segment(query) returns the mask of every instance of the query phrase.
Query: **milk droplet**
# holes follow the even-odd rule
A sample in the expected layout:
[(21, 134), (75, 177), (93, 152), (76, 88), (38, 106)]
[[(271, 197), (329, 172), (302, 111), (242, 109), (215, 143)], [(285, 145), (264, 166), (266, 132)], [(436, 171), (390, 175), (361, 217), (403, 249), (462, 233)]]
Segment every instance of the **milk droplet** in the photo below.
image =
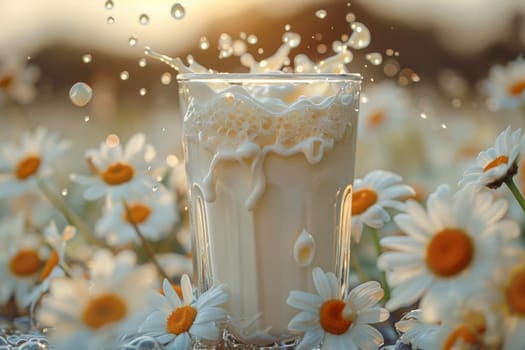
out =
[(206, 36), (202, 36), (199, 40), (199, 46), (201, 50), (205, 50), (209, 49), (210, 45), (210, 44)]
[(137, 44), (138, 40), (135, 36), (133, 36), (129, 38), (128, 41), (129, 46), (133, 47), (134, 46)]
[(108, 9), (112, 9), (114, 6), (114, 4), (112, 0), (107, 0), (105, 3), (105, 8)]
[(139, 94), (142, 96), (146, 95), (147, 91), (145, 88), (142, 88), (139, 90)]
[(288, 32), (284, 33), (282, 38), (283, 42), (287, 44), (290, 48), (294, 48), (298, 47), (301, 41), (301, 38), (299, 34), (291, 32)]
[(176, 3), (172, 6), (171, 11), (171, 13), (172, 17), (178, 20), (179, 20), (185, 17), (185, 9), (180, 3)]
[(149, 22), (149, 16), (146, 14), (141, 14), (139, 17), (139, 23), (143, 25), (147, 25)]
[(287, 31), (290, 31), (291, 29), (291, 25), (290, 24), (286, 24), (284, 28), (286, 32)]
[(296, 262), (299, 266), (304, 267), (308, 266), (312, 261), (314, 257), (315, 253), (316, 246), (315, 241), (312, 235), (305, 230), (303, 230), (297, 239), (294, 245), (293, 251), (293, 255)]
[(241, 40), (235, 40), (233, 43), (233, 54), (236, 56), (240, 56), (246, 52), (247, 51), (247, 47), (245, 42)]
[(145, 67), (147, 65), (147, 61), (146, 58), (141, 58), (140, 60), (139, 58), (138, 65), (141, 67)]
[(108, 24), (112, 24), (116, 21), (115, 20), (112, 16), (107, 17), (107, 20), (106, 20)]
[(347, 23), (351, 23), (355, 21), (356, 19), (356, 17), (354, 13), (350, 12), (349, 14), (348, 12), (345, 18), (345, 19)]
[(120, 79), (124, 81), (129, 79), (129, 72), (127, 71), (122, 71), (120, 74)]
[(247, 42), (252, 45), (256, 44), (258, 41), (258, 37), (255, 35), (252, 34), (247, 37)]
[(172, 80), (172, 76), (171, 73), (167, 72), (164, 72), (161, 76), (160, 80), (163, 85), (168, 85), (170, 84)]
[(90, 116), (88, 115), (87, 114), (84, 118), (84, 122), (86, 122), (86, 123), (90, 121)]
[(327, 14), (327, 11), (323, 9), (320, 9), (315, 12), (315, 16), (320, 19), (322, 19), (326, 18)]
[(84, 54), (82, 58), (83, 62), (86, 63), (90, 63), (92, 60), (92, 55), (90, 54)]
[(359, 49), (366, 48), (370, 44), (371, 38), (370, 32), (368, 28), (363, 24), (359, 22), (354, 22), (350, 25), (353, 32), (348, 41), (347, 40), (347, 45), (355, 49)]
[(69, 95), (71, 102), (77, 106), (82, 107), (88, 104), (92, 98), (93, 92), (91, 87), (87, 84), (83, 82), (77, 82), (70, 88)]
[(372, 52), (374, 53), (370, 53), (366, 54), (365, 58), (372, 64), (375, 65), (380, 65), (382, 62), (382, 56), (381, 54), (377, 52)]

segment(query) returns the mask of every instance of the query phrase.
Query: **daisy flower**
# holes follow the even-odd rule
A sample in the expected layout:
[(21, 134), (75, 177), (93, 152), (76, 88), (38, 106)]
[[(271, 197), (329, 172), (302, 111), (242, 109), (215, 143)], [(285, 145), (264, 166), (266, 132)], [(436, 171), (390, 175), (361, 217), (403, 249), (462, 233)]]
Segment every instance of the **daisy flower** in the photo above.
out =
[(378, 303), (383, 297), (384, 293), (378, 282), (372, 281), (361, 284), (352, 290), (344, 300), (341, 299), (341, 284), (332, 272), (325, 273), (317, 266), (312, 272), (315, 288), (318, 294), (314, 294), (301, 291), (291, 291), (287, 301), (288, 305), (301, 310), (288, 324), (289, 331), (305, 333), (297, 346), (297, 350), (313, 349), (320, 345), (322, 349), (350, 349), (354, 350), (361, 349), (367, 350), (380, 348), (384, 341), (380, 332), (367, 324), (385, 321), (389, 318), (389, 312), (385, 309), (380, 307)]
[(26, 232), (24, 226), (24, 218), (20, 215), (13, 218), (6, 218), (0, 222), (0, 278), (2, 282), (0, 285), (0, 305), (6, 304), (13, 296), (17, 306), (21, 309), (28, 305), (28, 299), (33, 287), (38, 280), (44, 263), (47, 256), (47, 251), (43, 245), (38, 235)]
[(37, 187), (37, 180), (41, 177), (49, 177), (52, 173), (52, 163), (64, 153), (70, 147), (70, 142), (66, 140), (59, 140), (58, 136), (54, 133), (49, 133), (44, 127), (40, 127), (33, 131), (26, 132), (22, 134), (20, 144), (8, 143), (4, 144), (0, 150), (0, 198), (12, 197), (20, 195)]
[(525, 144), (525, 136), (521, 134), (521, 129), (516, 129), (513, 133), (509, 125), (496, 139), (495, 145), (485, 151), (480, 152), (476, 159), (476, 163), (470, 167), (464, 172), (463, 177), (460, 181), (460, 185), (465, 185), (470, 183), (474, 183), (478, 186), (486, 186), (494, 189), (499, 187), (506, 181), (514, 176), (517, 172), (517, 162), (521, 152)]
[(358, 132), (360, 137), (380, 129), (391, 132), (393, 128), (400, 128), (404, 119), (410, 114), (409, 100), (406, 92), (400, 87), (393, 82), (385, 81), (372, 86), (362, 93), (361, 98), (361, 104), (359, 114), (360, 122), (358, 126)]
[(510, 241), (519, 235), (519, 228), (515, 222), (504, 219), (509, 203), (503, 199), (495, 200), (491, 191), (478, 191), (471, 185), (452, 196), (449, 186), (443, 185), (428, 197), (426, 210), (416, 201), (407, 201), (406, 213), (398, 214), (394, 219), (395, 223), (407, 235), (382, 238), (381, 244), (387, 251), (378, 258), (377, 266), (386, 272), (388, 282), (392, 288), (392, 297), (385, 306), (391, 310), (411, 305), (422, 297), (420, 305), (426, 321), (434, 322), (441, 319), (441, 314), (448, 304), (461, 299), (476, 289), (486, 284), (493, 273), (497, 272), (501, 261), (501, 251)]
[(86, 200), (94, 200), (102, 198), (106, 195), (113, 200), (127, 199), (136, 195), (142, 195), (156, 190), (157, 182), (149, 173), (156, 169), (152, 169), (155, 156), (155, 151), (153, 146), (145, 143), (145, 136), (139, 133), (132, 136), (123, 149), (116, 135), (111, 135), (100, 145), (99, 149), (91, 149), (86, 152), (86, 157), (89, 164), (95, 175), (93, 176), (87, 176), (76, 174), (72, 174), (71, 179), (75, 182), (87, 187), (83, 195)]
[(193, 302), (193, 291), (188, 275), (183, 275), (181, 280), (182, 300), (166, 278), (163, 283), (163, 294), (157, 293), (153, 296), (154, 311), (152, 311), (138, 330), (143, 333), (154, 338), (163, 345), (165, 350), (184, 350), (191, 349), (192, 341), (208, 341), (215, 342), (221, 337), (222, 333), (218, 325), (226, 319), (227, 313), (221, 306), (228, 301), (228, 294), (224, 285), (214, 286), (202, 294), (197, 300)]
[(360, 241), (364, 225), (377, 229), (381, 228), (391, 219), (390, 215), (385, 208), (392, 208), (400, 211), (404, 211), (404, 203), (400, 200), (415, 195), (415, 191), (409, 186), (401, 183), (402, 179), (399, 175), (383, 170), (374, 170), (366, 175), (363, 179), (356, 179), (354, 183), (352, 198), (352, 218), (351, 222), (352, 228), (352, 236), (356, 242)]
[(421, 310), (417, 309), (406, 313), (395, 325), (395, 328), (400, 334), (398, 342), (408, 345), (414, 350), (428, 350), (437, 342), (436, 334), (441, 326), (436, 323), (425, 323), (422, 318)]
[(154, 268), (149, 265), (136, 266), (136, 257), (131, 251), (123, 251), (115, 256), (105, 249), (96, 252), (90, 264), (90, 281), (83, 278), (55, 278), (50, 284), (50, 293), (43, 298), (41, 307), (37, 311), (37, 320), (43, 325), (56, 327), (50, 333), (50, 342), (57, 350), (76, 349), (94, 350), (117, 345), (118, 341), (125, 335), (136, 333), (137, 328), (144, 316), (145, 306), (144, 301), (148, 292), (155, 287), (154, 283), (156, 276)]
[(487, 81), (485, 83), (485, 87), (491, 101), (497, 109), (514, 110), (525, 104), (525, 61), (521, 56), (515, 60), (510, 62), (506, 65), (496, 65), (491, 68)]
[(11, 60), (0, 67), (0, 103), (4, 102), (4, 101), (9, 98), (19, 103), (28, 103), (35, 97), (35, 89), (34, 84), (39, 77), (40, 72), (36, 66), (23, 64), (21, 60)]
[(140, 199), (130, 199), (125, 204), (121, 201), (114, 203), (109, 203), (105, 210), (103, 215), (97, 223), (95, 229), (96, 234), (101, 237), (105, 237), (107, 242), (111, 245), (121, 245), (139, 240), (131, 223), (136, 224), (145, 238), (153, 241), (157, 241), (166, 237), (174, 223), (179, 220), (178, 213), (175, 206), (175, 202), (173, 194), (169, 192), (159, 185), (158, 191), (154, 192), (150, 191), (149, 195), (140, 197)]

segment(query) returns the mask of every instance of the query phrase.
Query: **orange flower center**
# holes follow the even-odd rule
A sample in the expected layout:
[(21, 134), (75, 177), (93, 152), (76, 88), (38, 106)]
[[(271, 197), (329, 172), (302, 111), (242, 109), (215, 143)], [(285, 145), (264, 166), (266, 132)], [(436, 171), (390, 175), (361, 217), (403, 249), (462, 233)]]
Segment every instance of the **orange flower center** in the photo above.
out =
[(28, 249), (22, 249), (15, 255), (11, 259), (9, 264), (10, 270), (15, 276), (23, 277), (27, 277), (33, 275), (38, 271), (41, 266), (41, 261), (38, 252), (34, 249), (30, 248)]
[(187, 305), (178, 308), (170, 314), (166, 321), (166, 325), (167, 331), (173, 334), (178, 335), (188, 331), (192, 326), (197, 314), (197, 310), (191, 306)]
[(40, 282), (46, 279), (51, 273), (54, 267), (58, 265), (59, 261), (59, 256), (56, 250), (53, 250), (48, 259), (41, 272), (40, 278)]
[(358, 215), (364, 212), (370, 207), (377, 202), (378, 197), (377, 192), (371, 189), (362, 189), (355, 191), (352, 195), (352, 215)]
[(320, 310), (320, 321), (321, 325), (325, 331), (330, 333), (339, 335), (345, 333), (351, 325), (354, 317), (351, 317), (351, 319), (347, 319), (343, 318), (343, 310), (347, 304), (341, 300), (336, 299), (332, 299), (323, 303)]
[(466, 325), (460, 325), (452, 331), (450, 335), (447, 337), (443, 346), (443, 350), (449, 350), (453, 349), (455, 345), (459, 344), (470, 345), (472, 346), (477, 345), (482, 345), (475, 331)]
[(510, 85), (508, 89), (508, 93), (512, 96), (518, 96), (522, 94), (525, 90), (525, 79), (524, 79), (517, 81)]
[(443, 277), (450, 277), (459, 273), (468, 267), (473, 258), (474, 252), (474, 246), (472, 240), (462, 229), (446, 228), (433, 236), (426, 250), (426, 262), (428, 267), (437, 275)]
[(102, 294), (89, 301), (82, 313), (81, 317), (84, 324), (93, 329), (98, 329), (109, 324), (117, 322), (123, 319), (127, 313), (127, 308), (126, 304), (121, 297), (113, 293), (108, 293), (106, 294)]
[(20, 161), (17, 166), (15, 170), (15, 177), (19, 180), (25, 180), (29, 177), (34, 175), (37, 173), (41, 163), (40, 157), (36, 155), (30, 155)]
[(105, 182), (110, 185), (118, 185), (129, 181), (133, 178), (134, 174), (134, 169), (130, 165), (122, 163), (114, 163), (109, 166), (105, 171), (101, 173), (101, 176), (104, 181)]
[(522, 269), (516, 273), (512, 276), (509, 284), (506, 289), (506, 296), (507, 302), (513, 312), (520, 314), (525, 314), (525, 269)]
[(14, 81), (15, 80), (13, 76), (9, 74), (1, 77), (0, 78), (0, 89), (6, 89), (10, 87)]
[(383, 111), (382, 110), (378, 110), (371, 114), (367, 121), (368, 122), (368, 126), (372, 128), (372, 127), (376, 127), (384, 123), (385, 119), (385, 115)]
[(151, 211), (149, 207), (143, 204), (139, 203), (135, 203), (135, 204), (130, 205), (126, 211), (124, 218), (126, 222), (131, 223), (140, 224), (146, 221), (150, 215)]
[(503, 164), (507, 164), (508, 162), (508, 157), (504, 155), (500, 155), (502, 156), (499, 156), (490, 162), (484, 167), (483, 172), (486, 172), (491, 169)]

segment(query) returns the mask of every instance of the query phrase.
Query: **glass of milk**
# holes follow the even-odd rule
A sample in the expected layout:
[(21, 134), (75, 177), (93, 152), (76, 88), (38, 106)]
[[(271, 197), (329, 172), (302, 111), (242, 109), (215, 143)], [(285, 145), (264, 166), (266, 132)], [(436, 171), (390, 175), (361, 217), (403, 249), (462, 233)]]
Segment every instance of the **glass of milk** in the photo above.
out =
[(190, 189), (190, 214), (193, 240), (194, 280), (198, 291), (202, 293), (216, 283), (224, 283), (229, 287), (230, 300), (226, 307), (230, 317), (225, 327), (226, 341), (240, 348), (246, 343), (250, 349), (267, 346), (293, 349), (299, 336), (288, 331), (288, 323), (297, 311), (285, 303), (291, 290), (298, 290), (315, 293), (312, 278), (312, 269), (317, 266), (335, 273), (342, 282), (341, 296), (348, 292), (350, 245), (351, 196), (354, 171), (357, 123), (361, 77), (355, 74), (241, 73), (183, 73), (178, 76), (180, 101), (183, 114), (183, 140), (186, 170)]

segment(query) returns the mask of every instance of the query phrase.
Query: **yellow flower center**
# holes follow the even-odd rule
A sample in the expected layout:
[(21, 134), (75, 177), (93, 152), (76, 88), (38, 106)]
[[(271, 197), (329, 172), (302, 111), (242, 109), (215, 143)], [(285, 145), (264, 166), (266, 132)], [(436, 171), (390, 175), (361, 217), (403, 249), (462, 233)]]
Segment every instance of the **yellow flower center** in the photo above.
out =
[(461, 341), (461, 344), (474, 346), (475, 345), (482, 345), (477, 335), (474, 330), (466, 325), (460, 325), (454, 329), (448, 337), (447, 337), (443, 346), (443, 350), (450, 350), (456, 347), (453, 347)]
[(134, 169), (130, 165), (118, 162), (110, 165), (105, 171), (101, 173), (101, 178), (102, 176), (103, 181), (110, 185), (119, 185), (125, 183), (129, 181), (133, 178), (134, 174)]
[(29, 177), (34, 175), (38, 172), (41, 162), (40, 157), (36, 155), (30, 155), (20, 161), (17, 166), (15, 170), (15, 177), (19, 180), (25, 180)]
[(26, 249), (22, 249), (15, 255), (10, 259), (9, 266), (10, 270), (15, 276), (22, 277), (26, 277), (30, 276), (34, 274), (40, 269), (41, 265), (41, 261), (38, 253), (35, 249), (30, 248)]
[(14, 78), (12, 75), (9, 74), (1, 77), (0, 78), (0, 89), (7, 89), (11, 86), (15, 79)]
[(192, 326), (197, 314), (197, 310), (191, 306), (187, 305), (178, 308), (170, 314), (166, 321), (166, 327), (168, 332), (177, 335), (181, 334), (188, 331)]
[(150, 215), (151, 211), (149, 207), (143, 204), (139, 203), (135, 203), (135, 204), (130, 205), (124, 216), (125, 221), (129, 223), (133, 223), (138, 224), (142, 223), (146, 221)]
[(520, 269), (519, 271), (513, 274), (508, 285), (506, 289), (506, 296), (507, 302), (513, 313), (521, 314), (525, 314), (525, 269)]
[(54, 267), (58, 265), (59, 261), (59, 256), (56, 250), (53, 250), (48, 259), (41, 272), (40, 278), (40, 282), (46, 279), (51, 273)]
[(98, 329), (109, 324), (117, 322), (123, 319), (127, 313), (127, 308), (126, 304), (121, 297), (113, 293), (109, 293), (105, 294), (102, 294), (89, 301), (82, 313), (81, 318), (84, 324), (93, 329)]
[(371, 189), (362, 189), (355, 191), (352, 195), (352, 215), (358, 215), (364, 212), (370, 207), (377, 202), (378, 197), (377, 192)]
[(503, 164), (507, 164), (508, 162), (508, 157), (504, 155), (501, 155), (494, 159), (490, 162), (484, 167), (483, 172), (486, 172), (491, 169)]
[(371, 114), (367, 121), (370, 128), (376, 127), (384, 123), (385, 119), (385, 115), (383, 111), (382, 110), (378, 110)]
[(525, 79), (523, 79), (515, 82), (511, 85), (508, 88), (508, 93), (512, 96), (518, 96), (522, 94), (525, 90)]
[(437, 275), (443, 277), (450, 277), (459, 273), (469, 266), (474, 256), (474, 246), (472, 240), (462, 229), (446, 228), (433, 236), (428, 245), (426, 251), (426, 262), (428, 267)]
[(351, 325), (355, 316), (348, 319), (343, 318), (343, 311), (346, 305), (342, 300), (334, 299), (330, 299), (332, 300), (325, 301), (321, 307), (320, 312), (320, 323), (322, 327), (325, 331), (330, 333), (339, 335), (345, 333)]

